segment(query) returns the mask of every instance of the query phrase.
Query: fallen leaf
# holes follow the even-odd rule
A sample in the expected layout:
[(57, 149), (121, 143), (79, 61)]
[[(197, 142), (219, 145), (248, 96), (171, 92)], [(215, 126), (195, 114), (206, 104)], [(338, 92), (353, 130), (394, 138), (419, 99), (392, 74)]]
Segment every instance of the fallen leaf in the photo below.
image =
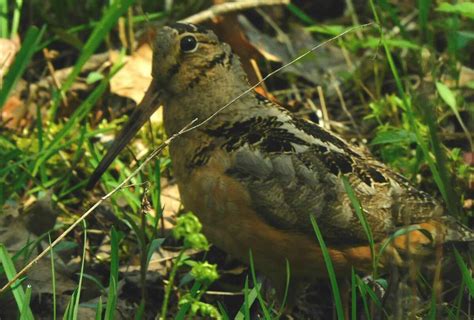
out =
[[(259, 80), (257, 73), (251, 63), (252, 58), (255, 60), (260, 57), (259, 51), (255, 48), (253, 44), (249, 42), (239, 22), (236, 14), (228, 14), (217, 17), (213, 20), (213, 29), (220, 40), (230, 45), (232, 49), (239, 57), (243, 68), (247, 75), (250, 85), (256, 84)], [(222, 3), (222, 1), (215, 1), (215, 4)]]
[[(31, 284), (33, 295), (44, 294), (70, 295), (77, 286), (77, 283), (71, 279), (69, 274), (64, 268), (58, 267), (58, 263), (56, 261), (54, 273), (55, 279), (55, 293), (52, 286), (52, 276), (51, 261), (48, 259), (40, 259), (28, 273), (28, 279), (25, 284)], [(55, 260), (59, 262), (59, 257), (55, 255)]]
[(7, 100), (4, 105), (1, 112), (2, 126), (14, 130), (18, 129), (24, 125), (24, 119), (26, 118), (28, 111), (26, 104), (21, 100), (18, 95), (11, 95)]
[(16, 252), (24, 247), (28, 243), (37, 239), (37, 236), (44, 234), (53, 228), (56, 222), (57, 212), (54, 208), (51, 199), (51, 193), (47, 192), (43, 197), (39, 199), (32, 197), (25, 202), (30, 203), (22, 206), (15, 202), (9, 202), (0, 209), (0, 243), (4, 244), (10, 252)]
[(16, 41), (9, 39), (0, 38), (0, 89), (2, 86), (2, 80), (7, 71), (12, 63), (17, 52), (19, 48), (19, 43)]
[[(251, 44), (266, 58), (271, 61), (280, 62), (287, 65), (300, 55), (305, 53), (317, 44), (310, 32), (298, 25), (290, 25), (290, 29), (289, 34), (281, 39), (271, 37), (263, 33), (252, 25), (248, 19), (243, 16), (239, 16), (239, 21), (243, 28)], [(334, 46), (326, 45), (321, 47), (314, 53), (308, 55), (297, 62), (286, 67), (282, 72), (287, 72), (295, 74), (315, 84), (323, 84), (327, 82), (325, 75), (330, 72), (336, 75), (340, 72), (348, 68), (341, 50)]]
[[(152, 59), (152, 50), (149, 44), (144, 44), (136, 50), (132, 56), (126, 57), (126, 65), (110, 80), (111, 92), (120, 96), (126, 97), (131, 99), (137, 103), (140, 103), (152, 79), (151, 73)], [(118, 58), (119, 55), (116, 51), (110, 54), (112, 62), (115, 62)]]

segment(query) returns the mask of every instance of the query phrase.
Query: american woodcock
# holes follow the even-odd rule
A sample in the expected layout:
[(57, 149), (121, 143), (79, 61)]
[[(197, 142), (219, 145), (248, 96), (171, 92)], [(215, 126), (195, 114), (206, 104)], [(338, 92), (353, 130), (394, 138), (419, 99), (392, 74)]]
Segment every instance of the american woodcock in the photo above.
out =
[(153, 80), (141, 104), (134, 113), (92, 176), (89, 185), (93, 186), (115, 157), (159, 106), (164, 105), (164, 123), (166, 132), (170, 137), (197, 118), (198, 122), (208, 119), (205, 124), (174, 139), (169, 146), (174, 171), (184, 206), (195, 213), (202, 222), (205, 234), (215, 245), (246, 262), (251, 248), (256, 267), (274, 279), (285, 279), (286, 259), (290, 263), (292, 284), (327, 277), (326, 267), (309, 216), (314, 217), (323, 235), (337, 274), (343, 276), (349, 272), (352, 266), (361, 271), (370, 271), (372, 260), (367, 236), (346, 192), (341, 177), (346, 177), (360, 202), (378, 248), (393, 233), (406, 226), (413, 226), (414, 230), (395, 238), (384, 252), (380, 263), (383, 268), (389, 261), (401, 265), (409, 252), (413, 258), (432, 254), (436, 245), (450, 242), (474, 240), (474, 233), (456, 222), (435, 199), (414, 187), (403, 177), (333, 134), (314, 123), (296, 118), (286, 110), (255, 93), (245, 95), (226, 108), (217, 112), (223, 106), (250, 87), (238, 58), (227, 44), (220, 42), (212, 31), (188, 24), (175, 24), (161, 29), (155, 40), (152, 72)]

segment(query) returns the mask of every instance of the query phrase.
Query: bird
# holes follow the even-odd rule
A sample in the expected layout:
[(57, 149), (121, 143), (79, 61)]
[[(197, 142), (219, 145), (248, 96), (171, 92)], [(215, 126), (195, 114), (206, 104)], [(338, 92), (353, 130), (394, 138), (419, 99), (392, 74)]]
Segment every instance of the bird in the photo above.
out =
[[(405, 178), (371, 156), (315, 123), (298, 118), (282, 107), (254, 91), (242, 95), (250, 86), (237, 55), (209, 29), (191, 24), (175, 23), (161, 28), (153, 42), (152, 81), (141, 104), (136, 109), (90, 178), (88, 186), (92, 188), (110, 164), (157, 108), (163, 105), (164, 128), (168, 136), (174, 136), (196, 119), (203, 122), (192, 130), (184, 132), (170, 142), (169, 148), (173, 171), (184, 207), (197, 215), (203, 226), (203, 232), (212, 243), (229, 254), (247, 263), (251, 251), (255, 268), (269, 277), (276, 287), (283, 287), (282, 279), (286, 279), (286, 261), (291, 269), (291, 288), (329, 277), (327, 267), (311, 221), (313, 218), (320, 230), (337, 276), (344, 277), (354, 269), (361, 272), (370, 272), (373, 267), (373, 255), (367, 233), (346, 190), (344, 180), (349, 184), (359, 203), (371, 232), (376, 251), (384, 248), (378, 263), (382, 270), (390, 265), (404, 265), (408, 256), (414, 258), (432, 255), (437, 246), (453, 242), (474, 241), (474, 232), (451, 216), (440, 202), (428, 194), (416, 188)], [(234, 97), (241, 97), (224, 108)]]

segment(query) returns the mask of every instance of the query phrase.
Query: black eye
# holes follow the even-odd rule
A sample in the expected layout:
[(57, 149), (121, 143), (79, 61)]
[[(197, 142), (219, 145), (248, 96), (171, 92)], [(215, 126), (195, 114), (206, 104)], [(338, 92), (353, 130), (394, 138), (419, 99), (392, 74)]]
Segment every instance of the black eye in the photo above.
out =
[(193, 52), (197, 49), (198, 43), (195, 37), (193, 36), (186, 36), (182, 38), (180, 43), (180, 47), (183, 52)]

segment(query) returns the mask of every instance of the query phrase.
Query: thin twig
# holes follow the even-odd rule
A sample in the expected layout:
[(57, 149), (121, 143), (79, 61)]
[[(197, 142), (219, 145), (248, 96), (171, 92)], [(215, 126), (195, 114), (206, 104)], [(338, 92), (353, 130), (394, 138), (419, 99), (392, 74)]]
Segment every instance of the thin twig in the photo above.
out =
[(309, 50), (288, 63), (278, 68), (270, 73), (257, 83), (232, 99), (226, 104), (200, 123), (193, 125), (198, 121), (197, 117), (178, 132), (170, 137), (154, 150), (150, 154), (134, 171), (115, 188), (103, 197), (91, 207), (77, 220), (68, 228), (52, 243), (46, 248), (36, 257), (31, 261), (20, 271), (4, 286), (0, 290), (0, 294), (2, 293), (10, 287), (34, 265), (42, 258), (79, 224), (84, 220), (101, 204), (110, 197), (129, 183), (131, 179), (137, 175), (149, 161), (156, 157), (162, 150), (178, 137), (186, 133), (196, 129), (204, 125), (213, 119), (217, 115), (225, 109), (241, 98), (254, 90), (258, 86), (269, 78), (291, 65), (302, 59), (319, 48), (357, 29), (365, 28), (374, 24), (373, 22), (352, 27), (338, 35), (323, 42), (313, 47)]
[(324, 129), (330, 130), (331, 128), (330, 129), (329, 117), (325, 100), (324, 94), (321, 86), (317, 85), (317, 90), (320, 102), (322, 113), (323, 118), (322, 125)]
[(282, 5), (286, 5), (290, 3), (290, 0), (243, 0), (236, 2), (228, 2), (220, 4), (215, 5), (203, 11), (182, 20), (181, 22), (188, 23), (198, 24), (203, 22), (214, 18), (218, 16), (232, 12), (241, 11), (253, 8), (264, 6)]

